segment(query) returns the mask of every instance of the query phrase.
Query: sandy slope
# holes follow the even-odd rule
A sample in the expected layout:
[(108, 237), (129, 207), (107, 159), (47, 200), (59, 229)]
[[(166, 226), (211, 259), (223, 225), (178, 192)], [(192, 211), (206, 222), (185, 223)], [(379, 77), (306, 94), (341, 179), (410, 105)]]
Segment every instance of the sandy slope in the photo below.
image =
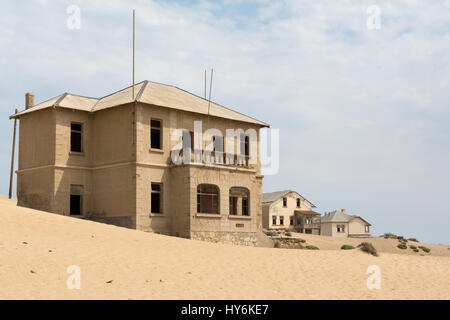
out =
[[(306, 240), (306, 244), (314, 245), (318, 247), (322, 250), (339, 250), (341, 246), (345, 244), (354, 246), (355, 247), (362, 242), (366, 241), (371, 243), (374, 245), (378, 252), (385, 253), (406, 254), (418, 256), (443, 256), (450, 257), (450, 246), (439, 244), (425, 244), (427, 243), (408, 241), (407, 243), (408, 249), (400, 249), (396, 246), (401, 243), (395, 239), (386, 239), (379, 237), (359, 239), (357, 238), (340, 238), (296, 233), (292, 233), (292, 237), (300, 238)], [(411, 245), (416, 246), (424, 246), (431, 249), (430, 253), (426, 253), (421, 250), (417, 253), (408, 247)]]
[[(200, 242), (152, 234), (16, 207), (14, 202), (0, 195), (0, 299), (7, 299), (175, 299), (367, 299), (426, 299), (450, 299), (450, 258), (443, 256), (420, 256), (383, 253), (377, 258), (356, 250), (350, 251), (326, 250), (315, 251), (244, 247)], [(381, 290), (370, 290), (366, 288), (367, 267), (374, 264), (381, 268), (382, 275)], [(81, 290), (68, 290), (66, 284), (68, 276), (66, 270), (69, 265), (78, 265), (81, 269)]]

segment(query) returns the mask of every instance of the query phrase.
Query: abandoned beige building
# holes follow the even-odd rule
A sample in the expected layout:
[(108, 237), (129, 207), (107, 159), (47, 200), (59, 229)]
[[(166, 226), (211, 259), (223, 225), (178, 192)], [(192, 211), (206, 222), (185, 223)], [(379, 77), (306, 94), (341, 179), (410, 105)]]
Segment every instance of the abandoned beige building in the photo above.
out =
[(320, 218), (321, 232), (322, 235), (337, 237), (371, 237), (370, 228), (371, 224), (359, 216), (355, 215), (351, 215), (347, 214), (345, 208), (340, 210), (336, 210), (332, 212), (326, 213)]
[[(9, 117), (19, 119), (19, 154), (17, 176), (17, 189), (18, 205), (60, 214), (86, 218), (135, 229), (189, 238), (247, 244), (255, 244), (255, 235), (262, 225), (262, 178), (259, 154), (260, 142), (259, 130), (269, 125), (173, 86), (144, 80), (136, 85), (98, 99), (66, 93), (36, 105), (32, 94), (26, 94), (26, 109)], [(214, 160), (210, 163), (198, 161), (192, 155), (204, 152), (212, 144), (212, 151), (207, 155)], [(230, 151), (218, 148), (215, 142), (221, 139), (234, 143), (234, 149)], [(200, 122), (202, 126), (199, 138), (194, 133), (194, 121)], [(226, 129), (243, 129), (231, 138), (225, 135)], [(208, 128), (215, 128), (225, 136), (205, 134)], [(256, 162), (249, 161), (250, 150), (256, 150), (257, 157)], [(183, 129), (179, 141), (173, 138), (178, 129)], [(250, 130), (256, 131), (256, 139), (251, 140)], [(185, 159), (180, 165), (175, 159)]]
[(292, 190), (285, 190), (269, 193), (264, 193), (262, 206), (263, 214), (263, 229), (274, 230), (287, 230), (294, 231), (302, 233), (338, 237), (371, 237), (370, 228), (371, 224), (359, 216), (346, 214), (346, 209), (325, 213), (322, 217), (319, 213), (312, 210), (317, 207), (298, 193)]
[(308, 200), (293, 190), (285, 190), (269, 193), (264, 193), (262, 206), (263, 210), (263, 228), (268, 229), (279, 229), (294, 230), (302, 233), (315, 234), (320, 234), (320, 224), (313, 223), (313, 217), (320, 217), (320, 213), (313, 211), (316, 206)]

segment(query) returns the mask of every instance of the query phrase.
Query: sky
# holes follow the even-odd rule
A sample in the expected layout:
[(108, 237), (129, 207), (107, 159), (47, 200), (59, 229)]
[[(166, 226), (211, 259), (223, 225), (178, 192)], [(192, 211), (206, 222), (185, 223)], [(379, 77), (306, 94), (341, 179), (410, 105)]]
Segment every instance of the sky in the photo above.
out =
[[(450, 191), (450, 1), (398, 0), (394, 1), (240, 0), (205, 1), (86, 1), (82, 0), (56, 1), (45, 0), (1, 1), (0, 5), (0, 180), (0, 193), (8, 194), (13, 121), (8, 119), (15, 108), (24, 109), (24, 93), (34, 92), (36, 104), (65, 92), (89, 96), (100, 97), (131, 85), (132, 8), (136, 9), (136, 81), (149, 80), (175, 85), (202, 96), (204, 88), (204, 69), (215, 69), (211, 100), (268, 123), (280, 132), (280, 167), (277, 174), (264, 176), (263, 192), (293, 189), (316, 205), (319, 212), (345, 208), (348, 213), (362, 216), (372, 224), (372, 234), (391, 232), (428, 242), (450, 244), (450, 208), (446, 201)], [(73, 28), (74, 6), (79, 9), (79, 28)]]

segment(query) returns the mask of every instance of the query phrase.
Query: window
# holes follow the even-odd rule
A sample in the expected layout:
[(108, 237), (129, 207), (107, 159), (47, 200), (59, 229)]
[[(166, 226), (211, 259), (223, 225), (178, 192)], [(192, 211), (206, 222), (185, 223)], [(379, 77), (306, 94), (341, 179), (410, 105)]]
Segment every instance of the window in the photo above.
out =
[(219, 189), (216, 185), (202, 184), (197, 187), (197, 213), (204, 213), (219, 214)]
[(290, 225), (294, 225), (294, 218), (292, 217), (290, 217)]
[(162, 149), (162, 137), (161, 130), (162, 132), (161, 120), (151, 119), (151, 138), (150, 136), (151, 144), (151, 148), (154, 149)]
[(82, 215), (83, 193), (83, 186), (79, 185), (70, 185), (70, 215), (77, 216)]
[(282, 216), (280, 216), (280, 225), (284, 225), (284, 217)]
[(194, 140), (193, 136), (194, 134), (195, 133), (184, 130), (183, 129), (182, 138), (182, 148), (183, 150), (188, 149), (194, 150)]
[(287, 199), (285, 196), (283, 199), (283, 207), (287, 207)]
[(242, 215), (247, 216), (249, 215), (248, 204), (248, 197), (243, 197), (242, 200)]
[(249, 147), (250, 139), (249, 135), (241, 134), (240, 137), (240, 153), (245, 156), (248, 157), (249, 155)]
[(365, 225), (365, 232), (370, 232), (370, 226), (369, 225)]
[(231, 189), (230, 187), (229, 200), (230, 207), (229, 214), (232, 215), (236, 215), (240, 214), (244, 216), (248, 216), (250, 215), (249, 206), (249, 190), (245, 188), (241, 187), (232, 187)]
[(163, 213), (162, 208), (162, 184), (158, 183), (151, 183), (151, 213), (155, 213), (159, 214)]
[(222, 136), (213, 136), (213, 152), (223, 152), (223, 145), (224, 147), (223, 138)]
[(232, 215), (237, 215), (237, 209), (238, 197), (230, 195), (229, 200), (229, 214)]
[(297, 207), (300, 207), (301, 205), (301, 199), (299, 198), (297, 198)]
[(275, 225), (277, 224), (277, 217), (276, 216), (272, 216), (272, 224)]
[(344, 233), (345, 231), (345, 225), (337, 225), (337, 232), (340, 233)]
[(70, 150), (72, 152), (82, 152), (82, 124), (78, 123), (71, 123), (71, 131)]

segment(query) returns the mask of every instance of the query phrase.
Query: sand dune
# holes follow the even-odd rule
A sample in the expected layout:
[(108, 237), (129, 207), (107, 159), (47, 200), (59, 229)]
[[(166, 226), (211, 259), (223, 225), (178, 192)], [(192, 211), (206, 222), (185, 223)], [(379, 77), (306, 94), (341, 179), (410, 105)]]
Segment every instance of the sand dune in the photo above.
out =
[[(450, 299), (450, 258), (443, 255), (426, 256), (382, 252), (378, 258), (359, 251), (325, 250), (316, 251), (245, 247), (201, 242), (147, 233), (16, 207), (15, 202), (0, 195), (0, 299)], [(378, 265), (381, 271), (381, 290), (369, 290), (366, 285), (366, 270), (369, 265)], [(81, 290), (68, 290), (66, 283), (68, 277), (67, 268), (70, 264), (81, 267)], [(320, 237), (307, 240), (329, 249), (337, 247), (332, 241)]]
[[(438, 244), (430, 244), (419, 242), (408, 241), (407, 243), (408, 249), (400, 249), (396, 246), (401, 243), (395, 239), (385, 239), (381, 237), (366, 238), (362, 239), (354, 238), (340, 238), (305, 234), (293, 233), (292, 236), (306, 240), (308, 244), (314, 245), (318, 247), (322, 250), (340, 250), (340, 247), (345, 244), (355, 246), (355, 247), (359, 244), (364, 241), (370, 242), (374, 245), (378, 252), (383, 253), (406, 254), (418, 256), (443, 256), (450, 257), (450, 246)], [(410, 244), (417, 247), (424, 246), (431, 249), (430, 253), (426, 253), (421, 250), (419, 252), (415, 252), (409, 248)]]

